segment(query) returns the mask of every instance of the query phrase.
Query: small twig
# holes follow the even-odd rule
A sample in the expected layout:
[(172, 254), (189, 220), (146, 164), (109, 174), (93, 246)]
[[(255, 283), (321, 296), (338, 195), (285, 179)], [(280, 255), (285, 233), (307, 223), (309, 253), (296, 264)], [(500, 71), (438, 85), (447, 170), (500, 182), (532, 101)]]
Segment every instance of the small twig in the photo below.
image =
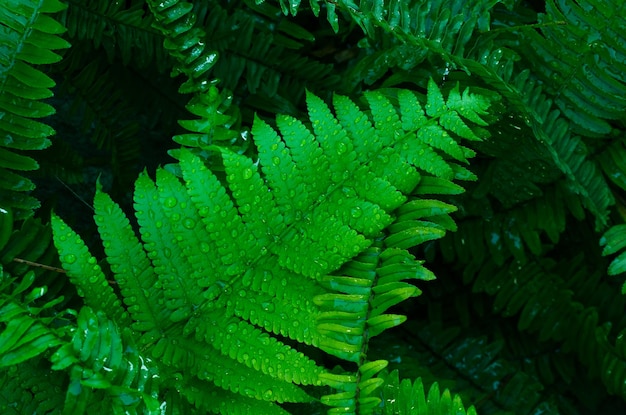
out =
[(50, 266), (26, 260), (19, 258), (14, 258), (13, 261), (16, 262), (25, 264), (31, 266), (39, 267), (48, 270), (53, 271), (59, 273), (66, 273), (66, 271), (60, 268)]

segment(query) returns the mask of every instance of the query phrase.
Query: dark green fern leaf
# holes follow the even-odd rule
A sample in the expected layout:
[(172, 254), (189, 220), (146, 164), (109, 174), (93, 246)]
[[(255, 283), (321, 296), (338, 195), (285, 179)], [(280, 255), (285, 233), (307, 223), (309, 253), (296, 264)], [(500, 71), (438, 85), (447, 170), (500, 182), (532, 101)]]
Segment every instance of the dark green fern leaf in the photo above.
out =
[(54, 130), (36, 119), (45, 117), (54, 113), (54, 108), (40, 100), (52, 96), (50, 89), (55, 85), (54, 81), (38, 69), (36, 65), (46, 65), (54, 63), (62, 59), (53, 50), (66, 48), (70, 45), (58, 35), (64, 32), (64, 27), (47, 14), (59, 12), (65, 8), (64, 4), (56, 0), (49, 0), (42, 2), (11, 2), (6, 4), (0, 17), (0, 42), (2, 49), (0, 56), (0, 134), (2, 138), (0, 142), (0, 209), (12, 208), (17, 219), (30, 216), (40, 203), (26, 193), (34, 188), (34, 184), (20, 173), (14, 173), (34, 170), (38, 169), (38, 163), (22, 152), (43, 149), (51, 145), (48, 137), (54, 134)]
[[(624, 394), (626, 391), (623, 387), (626, 367), (626, 356), (622, 353), (616, 354), (616, 347), (609, 338), (609, 326), (600, 323), (598, 312), (595, 308), (587, 307), (572, 299), (572, 294), (558, 274), (550, 272), (548, 264), (543, 264), (543, 269), (537, 263), (529, 263), (523, 266), (513, 260), (503, 268), (489, 260), (481, 269), (474, 283), (474, 290), (486, 292), (494, 296), (494, 310), (506, 316), (518, 315), (518, 326), (520, 330), (536, 332), (540, 341), (554, 340), (559, 342), (564, 352), (574, 352), (590, 373), (601, 375), (604, 384), (611, 393)], [(619, 348), (624, 347), (619, 339), (616, 344)], [(587, 339), (580, 343), (581, 338)]]
[(41, 358), (36, 358), (3, 370), (0, 376), (0, 406), (5, 414), (15, 415), (39, 413), (57, 413), (63, 406), (63, 396), (60, 392), (65, 386), (66, 376), (60, 376), (58, 372), (52, 371), (48, 362)]
[(217, 59), (217, 53), (205, 50), (205, 45), (202, 39), (204, 35), (204, 30), (198, 27), (193, 28), (195, 17), (192, 12), (193, 5), (185, 1), (174, 0), (159, 2), (149, 0), (148, 4), (155, 18), (154, 27), (165, 35), (164, 46), (176, 61), (173, 74), (184, 73), (188, 78), (178, 90), (182, 93), (189, 93), (203, 91), (207, 91), (211, 84), (206, 77), (206, 73), (215, 63)]
[[(532, 65), (535, 74), (549, 85), (556, 104), (571, 122), (576, 133), (596, 137), (609, 133), (612, 127), (610, 123), (613, 119), (624, 121), (624, 112), (626, 108), (626, 80), (623, 75), (626, 52), (623, 46), (625, 40), (623, 34), (626, 29), (626, 21), (624, 3), (616, 1), (603, 1), (593, 5), (569, 0), (546, 1), (546, 13), (539, 16), (539, 21), (542, 25), (540, 32), (529, 28), (521, 31), (525, 39), (520, 45), (519, 50)], [(533, 47), (525, 48), (530, 43)]]
[[(81, 1), (69, 1), (68, 7), (60, 17), (60, 20), (68, 30), (67, 34), (72, 42), (80, 46), (82, 53), (91, 49), (104, 49), (109, 63), (119, 56), (124, 65), (134, 64), (138, 67), (143, 69), (151, 65), (156, 66), (162, 73), (172, 64), (165, 50), (161, 47), (163, 39), (160, 33), (152, 27), (153, 19), (152, 15), (144, 7), (146, 2), (134, 0), (130, 2), (109, 2), (97, 0)], [(89, 43), (89, 47), (85, 47), (85, 43)]]
[[(269, 111), (280, 102), (288, 103), (292, 106), (303, 101), (305, 87), (312, 91), (332, 90), (338, 85), (339, 77), (335, 74), (331, 65), (320, 63), (280, 44), (283, 39), (281, 27), (289, 23), (280, 16), (268, 16), (267, 7), (260, 6), (259, 14), (265, 12), (262, 16), (269, 21), (261, 22), (258, 14), (245, 9), (236, 9), (233, 14), (218, 4), (196, 4), (197, 21), (213, 29), (207, 35), (205, 40), (207, 47), (219, 54), (220, 58), (211, 70), (213, 76), (220, 80), (221, 85), (241, 97), (246, 97), (241, 104), (253, 106), (256, 110)], [(314, 41), (313, 35), (291, 22), (289, 33)], [(289, 113), (296, 113), (293, 108)], [(264, 105), (254, 105), (258, 102)]]

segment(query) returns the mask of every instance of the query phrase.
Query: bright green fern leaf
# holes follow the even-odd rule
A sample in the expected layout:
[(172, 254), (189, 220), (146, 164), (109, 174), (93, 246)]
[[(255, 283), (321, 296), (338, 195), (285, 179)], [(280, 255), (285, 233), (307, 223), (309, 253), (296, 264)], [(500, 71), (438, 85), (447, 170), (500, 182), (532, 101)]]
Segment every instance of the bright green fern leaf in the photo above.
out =
[[(455, 207), (418, 194), (449, 193), (455, 156), (472, 154), (461, 150), (462, 128), (441, 121), (446, 114), (456, 114), (471, 123), (469, 113), (459, 114), (444, 101), (435, 83), (430, 84), (428, 93), (440, 101), (437, 116), (425, 115), (417, 97), (401, 90), (390, 99), (379, 92), (367, 92), (371, 116), (346, 97), (335, 96), (336, 116), (321, 99), (309, 93), (307, 99), (312, 129), (292, 117), (278, 116), (276, 130), (257, 117), (252, 128), (258, 151), (258, 161), (217, 146), (205, 147), (223, 167), (223, 175), (212, 172), (201, 158), (183, 147), (178, 153), (182, 179), (165, 170), (157, 169), (155, 183), (144, 173), (137, 179), (134, 197), (140, 240), (119, 207), (98, 189), (94, 203), (97, 224), (111, 270), (132, 321), (130, 327), (140, 334), (137, 348), (152, 361), (165, 381), (181, 385), (183, 397), (211, 411), (228, 400), (210, 402), (216, 387), (241, 398), (242, 402), (267, 401), (266, 413), (281, 413), (280, 402), (308, 403), (317, 399), (335, 408), (329, 411), (371, 413), (381, 401), (375, 392), (384, 382), (377, 375), (387, 362), (367, 359), (367, 344), (371, 338), (402, 323), (406, 318), (386, 310), (421, 291), (404, 280), (428, 280), (435, 278), (406, 249), (440, 237), (455, 226), (449, 215)], [(79, 287), (91, 278), (105, 290), (80, 288), (86, 302), (121, 323), (128, 317), (102, 286), (104, 279), (81, 242), (54, 217), (55, 237), (65, 267)], [(355, 364), (355, 373), (331, 374), (312, 357), (293, 346), (293, 342), (310, 345)], [(487, 104), (466, 93), (461, 99), (469, 111), (483, 112)], [(425, 147), (447, 170), (439, 171), (420, 158)], [(173, 380), (167, 374), (187, 369), (194, 378)], [(337, 388), (339, 392), (321, 397), (317, 387), (324, 385)], [(254, 406), (229, 407), (235, 413)], [(198, 387), (206, 392), (204, 399), (196, 393)], [(445, 142), (435, 140), (445, 131)]]

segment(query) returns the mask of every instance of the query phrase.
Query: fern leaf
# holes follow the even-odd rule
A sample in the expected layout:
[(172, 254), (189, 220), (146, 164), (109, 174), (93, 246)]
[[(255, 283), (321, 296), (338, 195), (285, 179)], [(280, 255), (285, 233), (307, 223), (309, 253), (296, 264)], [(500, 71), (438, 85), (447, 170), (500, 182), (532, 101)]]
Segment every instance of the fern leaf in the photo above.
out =
[[(307, 355), (287, 344), (280, 335), (313, 346), (357, 364), (358, 375), (341, 385), (340, 392), (323, 397), (322, 402), (369, 413), (381, 402), (374, 392), (384, 383), (377, 375), (387, 362), (367, 360), (365, 350), (369, 339), (404, 322), (405, 316), (387, 313), (388, 308), (421, 292), (403, 279), (433, 279), (433, 275), (404, 249), (441, 236), (455, 225), (447, 215), (455, 209), (449, 204), (418, 199), (417, 194), (434, 191), (427, 172), (420, 174), (415, 171), (421, 148), (427, 147), (447, 166), (449, 157), (423, 140), (434, 133), (427, 126), (438, 122), (437, 117), (403, 131), (401, 116), (421, 107), (417, 99), (405, 100), (400, 112), (382, 93), (370, 92), (371, 117), (345, 97), (335, 97), (337, 118), (322, 100), (308, 93), (308, 106), (313, 132), (299, 121), (285, 115), (276, 119), (280, 135), (258, 117), (252, 129), (258, 140), (259, 162), (218, 146), (206, 146), (224, 167), (223, 180), (209, 170), (200, 157), (183, 148), (178, 153), (184, 186), (174, 174), (158, 169), (155, 184), (144, 174), (136, 181), (135, 204), (141, 237), (139, 242), (119, 207), (98, 189), (94, 202), (97, 223), (111, 267), (135, 329), (143, 333), (140, 342), (165, 373), (175, 366), (186, 366), (210, 390), (211, 384), (251, 399), (273, 402), (311, 402), (311, 398), (299, 385), (337, 385), (337, 380)], [(369, 141), (358, 144), (364, 152), (354, 150), (363, 128), (373, 131)], [(364, 118), (356, 127), (352, 126), (351, 114)], [(450, 131), (450, 140), (461, 140), (454, 131)], [(200, 114), (205, 110), (197, 103), (193, 110)], [(59, 241), (62, 254), (71, 249)], [(434, 84), (428, 92), (442, 95)], [(439, 114), (455, 111), (444, 105)], [(190, 399), (196, 399), (193, 390), (185, 390)], [(451, 185), (440, 182), (447, 193)]]
[(94, 49), (102, 48), (106, 54), (108, 62), (112, 63), (118, 55), (125, 66), (134, 63), (140, 68), (145, 68), (151, 65), (155, 66), (163, 73), (170, 63), (165, 52), (161, 46), (162, 39), (158, 32), (151, 27), (153, 17), (137, 2), (127, 4), (116, 2), (105, 3), (95, 0), (90, 0), (78, 4), (70, 3), (68, 7), (60, 17), (61, 21), (67, 29), (69, 38), (77, 43), (86, 41), (92, 43)]
[(103, 311), (114, 321), (123, 327), (130, 323), (128, 315), (124, 310), (121, 303), (113, 291), (95, 258), (90, 255), (85, 244), (76, 233), (72, 230), (56, 215), (52, 215), (51, 221), (52, 229), (62, 263), (64, 268), (67, 272), (71, 282), (75, 285), (80, 294), (85, 298), (86, 304), (94, 309)]
[[(540, 32), (526, 29), (521, 31), (527, 40), (523, 44), (533, 43), (533, 48), (519, 48), (536, 70), (537, 76), (541, 79), (550, 81), (549, 86), (553, 89), (556, 104), (572, 123), (575, 133), (594, 137), (609, 133), (611, 129), (609, 120), (623, 119), (623, 114), (626, 104), (624, 97), (626, 86), (623, 77), (616, 72), (605, 69), (620, 66), (624, 58), (623, 48), (619, 44), (619, 35), (626, 27), (626, 20), (623, 15), (623, 4), (610, 1), (604, 2), (591, 12), (587, 11), (584, 5), (571, 1), (551, 2), (546, 3), (546, 13), (540, 16), (539, 22), (543, 24)], [(548, 24), (553, 22), (563, 22), (566, 24)]]
[(100, 312), (96, 313), (90, 307), (83, 307), (77, 317), (77, 325), (72, 341), (67, 343), (51, 356), (52, 369), (59, 370), (70, 367), (70, 378), (65, 400), (64, 413), (86, 413), (87, 408), (101, 410), (112, 409), (116, 411), (126, 410), (135, 411), (139, 409), (151, 414), (158, 413), (159, 403), (155, 396), (158, 392), (157, 385), (158, 374), (152, 362), (139, 355), (137, 350), (129, 340), (129, 329), (119, 329), (115, 323), (108, 319)]
[[(602, 253), (604, 255), (610, 255), (622, 251), (626, 246), (626, 225), (616, 225), (608, 230), (603, 236), (600, 241), (600, 245), (604, 246)], [(609, 275), (617, 275), (626, 272), (626, 252), (622, 252), (610, 263), (608, 271)], [(622, 293), (626, 293), (626, 283), (622, 287)]]
[(117, 283), (124, 294), (124, 300), (132, 317), (135, 321), (134, 325), (136, 329), (145, 332), (149, 332), (162, 328), (163, 310), (158, 309), (150, 299), (158, 298), (155, 285), (157, 281), (148, 259), (123, 212), (108, 196), (98, 190), (94, 199), (95, 219), (102, 238), (107, 258), (112, 270), (115, 274)]
[(189, 79), (178, 89), (182, 93), (186, 93), (202, 91), (207, 91), (211, 84), (204, 77), (205, 73), (215, 64), (218, 55), (214, 52), (208, 52), (204, 50), (205, 45), (202, 41), (204, 34), (201, 28), (192, 28), (196, 17), (192, 13), (192, 3), (177, 0), (158, 3), (150, 0), (148, 4), (155, 18), (153, 26), (167, 36), (164, 46), (177, 61), (175, 68), (175, 73), (184, 73)]
[(387, 376), (385, 384), (382, 390), (384, 399), (383, 414), (416, 415), (436, 413), (444, 414), (473, 415), (477, 413), (472, 405), (467, 410), (458, 395), (452, 395), (447, 389), (441, 392), (437, 383), (433, 384), (427, 392), (420, 378), (413, 382), (406, 379), (400, 381), (397, 369)]
[[(0, 267), (0, 277), (2, 277), (2, 294), (0, 294), (0, 324), (2, 329), (0, 333), (0, 366), (5, 368), (25, 362), (42, 354), (49, 349), (54, 348), (62, 344), (65, 328), (54, 328), (54, 318), (46, 315), (49, 309), (58, 303), (59, 299), (48, 301), (40, 300), (46, 293), (46, 287), (32, 287), (36, 277), (32, 271), (25, 274), (21, 279), (18, 284), (14, 284), (13, 278)], [(39, 300), (43, 303), (36, 307), (34, 303)]]
[(66, 48), (70, 45), (58, 36), (64, 31), (63, 26), (47, 14), (62, 11), (66, 6), (56, 0), (49, 0), (42, 3), (32, 2), (8, 3), (0, 18), (0, 42), (4, 45), (5, 51), (0, 58), (0, 109), (2, 113), (0, 119), (0, 133), (3, 137), (0, 147), (0, 168), (5, 172), (0, 179), (0, 196), (3, 208), (13, 208), (16, 218), (26, 218), (32, 214), (32, 210), (39, 206), (37, 201), (24, 193), (33, 189), (34, 183), (11, 170), (23, 171), (36, 170), (39, 166), (32, 158), (21, 154), (21, 150), (41, 150), (51, 145), (48, 137), (54, 134), (54, 130), (44, 123), (34, 120), (55, 113), (50, 105), (39, 101), (52, 95), (50, 90), (56, 83), (33, 65), (45, 65), (57, 62), (62, 58), (52, 50)]
[(44, 359), (32, 359), (21, 364), (5, 369), (0, 376), (0, 400), (6, 408), (5, 412), (9, 414), (34, 413), (42, 411), (51, 412), (63, 407), (63, 396), (57, 392), (63, 388), (64, 376), (56, 376)]

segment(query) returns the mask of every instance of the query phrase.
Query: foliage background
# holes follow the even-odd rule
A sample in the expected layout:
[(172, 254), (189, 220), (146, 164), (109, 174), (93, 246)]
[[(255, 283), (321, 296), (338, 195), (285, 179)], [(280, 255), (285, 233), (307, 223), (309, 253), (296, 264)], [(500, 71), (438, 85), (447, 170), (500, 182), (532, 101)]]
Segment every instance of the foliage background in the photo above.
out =
[[(232, 1), (192, 1), (196, 27), (203, 28), (205, 48), (215, 59), (205, 76), (218, 80), (224, 112), (232, 116), (227, 144), (241, 155), (256, 156), (248, 134), (255, 113), (267, 120), (280, 113), (304, 119), (306, 89), (330, 103), (333, 92), (355, 97), (365, 90), (403, 87), (425, 94), (429, 77), (446, 93), (458, 83), (491, 98), (489, 139), (470, 143), (477, 155), (467, 167), (478, 179), (465, 185), (466, 193), (445, 200), (460, 209), (453, 215), (459, 230), (413, 249), (438, 278), (419, 287), (424, 293), (397, 306), (397, 313), (408, 315), (408, 322), (372, 340), (369, 353), (390, 362), (389, 369), (399, 369), (401, 378), (421, 379), (428, 388), (434, 382), (460, 396), (480, 414), (578, 414), (623, 413), (626, 409), (626, 361), (624, 300), (619, 288), (623, 283), (626, 205), (626, 6), (616, 1), (488, 1), (296, 2)], [(54, 48), (60, 59), (32, 63), (53, 80), (51, 104), (56, 112), (39, 120), (56, 131), (41, 148), (15, 148), (6, 138), (0, 145), (36, 160), (40, 167), (19, 175), (33, 182), (33, 186), (2, 185), (0, 207), (12, 206), (14, 218), (2, 217), (0, 237), (3, 298), (20, 298), (30, 314), (69, 323), (76, 319), (60, 310), (79, 309), (82, 301), (62, 273), (23, 262), (61, 267), (51, 241), (49, 220), (52, 209), (83, 237), (96, 258), (105, 257), (91, 215), (96, 178), (126, 212), (132, 212), (132, 186), (139, 172), (177, 161), (167, 153), (184, 142), (185, 129), (176, 121), (188, 119), (186, 95), (179, 93), (184, 77), (169, 77), (177, 63), (162, 45), (164, 40), (145, 1), (67, 0), (65, 10), (50, 9), (68, 32), (58, 34), (72, 46)], [(3, 408), (13, 408), (14, 413), (29, 413), (34, 401), (42, 412), (63, 406), (68, 386), (61, 377), (50, 376), (38, 386), (31, 381), (44, 363), (37, 361), (30, 366), (6, 364), (2, 370)], [(17, 288), (27, 277), (32, 280), (21, 289), (46, 286), (46, 294), (22, 296)], [(15, 202), (14, 193), (31, 195), (32, 199)], [(0, 52), (9, 57), (10, 43), (4, 43)], [(18, 403), (13, 396), (18, 389), (25, 397)], [(9, 27), (6, 13), (0, 15), (4, 28)], [(1, 165), (3, 173), (11, 172), (11, 163)], [(11, 131), (11, 125), (0, 124), (3, 132)], [(5, 307), (5, 328), (10, 315)]]

